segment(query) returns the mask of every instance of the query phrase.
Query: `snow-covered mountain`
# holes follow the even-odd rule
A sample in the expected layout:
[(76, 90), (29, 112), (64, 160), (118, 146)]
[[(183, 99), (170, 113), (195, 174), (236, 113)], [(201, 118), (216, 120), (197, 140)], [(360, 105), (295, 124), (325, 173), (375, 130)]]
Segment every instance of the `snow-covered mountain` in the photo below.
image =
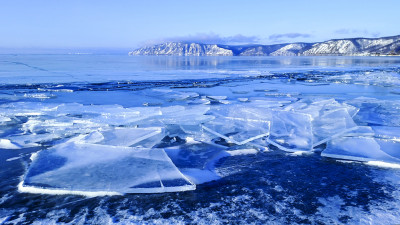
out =
[(303, 52), (302, 51), (302, 55), (328, 55), (332, 54), (337, 55), (379, 55), (400, 54), (400, 35), (398, 36), (379, 38), (358, 38), (348, 39), (332, 40), (320, 43), (316, 43), (309, 49)]
[(141, 48), (128, 53), (131, 55), (165, 55), (188, 56), (233, 56), (233, 51), (225, 48), (222, 48), (215, 44), (209, 44), (191, 43), (173, 42), (169, 42), (149, 47)]
[(152, 46), (137, 49), (128, 53), (131, 55), (165, 55), (188, 56), (284, 56), (313, 55), (345, 55), (362, 56), (385, 55), (400, 55), (400, 35), (398, 36), (375, 38), (362, 38), (340, 39), (331, 40), (317, 43), (295, 43), (268, 45), (230, 45), (208, 44), (195, 43), (177, 42), (169, 42)]

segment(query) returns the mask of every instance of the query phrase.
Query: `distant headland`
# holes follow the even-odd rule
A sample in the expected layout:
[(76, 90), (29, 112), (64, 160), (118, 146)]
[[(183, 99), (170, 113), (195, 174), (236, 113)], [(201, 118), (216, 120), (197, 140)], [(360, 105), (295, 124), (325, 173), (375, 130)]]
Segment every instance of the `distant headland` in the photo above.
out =
[(396, 36), (375, 38), (360, 38), (334, 39), (322, 42), (312, 43), (291, 43), (267, 45), (256, 44), (248, 45), (235, 45), (213, 44), (208, 44), (189, 42), (169, 42), (141, 48), (129, 52), (129, 55), (159, 55), (182, 56), (309, 56), (330, 55), (334, 56), (338, 55), (351, 56), (393, 56), (400, 55), (400, 35)]

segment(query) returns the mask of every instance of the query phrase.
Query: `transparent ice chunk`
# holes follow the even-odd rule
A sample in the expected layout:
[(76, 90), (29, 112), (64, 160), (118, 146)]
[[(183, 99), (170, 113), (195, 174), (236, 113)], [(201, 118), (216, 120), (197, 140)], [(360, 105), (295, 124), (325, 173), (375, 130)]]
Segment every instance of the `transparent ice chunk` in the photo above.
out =
[(277, 110), (272, 112), (271, 123), (271, 133), (267, 141), (271, 144), (277, 147), (282, 150), (287, 151), (293, 152), (302, 151), (311, 151), (313, 147), (313, 138), (312, 119), (310, 115), (296, 112), (284, 111)]
[(284, 110), (302, 113), (310, 115), (312, 119), (313, 141), (313, 147), (323, 144), (332, 139), (340, 136), (345, 134), (350, 131), (357, 129), (357, 126), (353, 120), (353, 116), (358, 112), (358, 108), (344, 103), (340, 103), (333, 99), (305, 99), (286, 106)]
[(334, 99), (304, 99), (299, 101), (298, 101), (289, 105), (285, 107), (285, 110), (292, 111), (300, 112), (309, 114), (314, 118), (315, 118), (321, 115), (321, 113), (338, 109), (346, 109), (350, 116), (352, 117), (356, 115), (359, 110), (357, 107), (344, 103), (340, 103), (338, 102)]
[(221, 138), (227, 142), (232, 144), (241, 145), (251, 142), (258, 139), (267, 137), (269, 134), (270, 126), (270, 122), (269, 118), (265, 116), (253, 108), (245, 107), (237, 105), (231, 106), (224, 106), (216, 108), (210, 113), (215, 116), (215, 119), (204, 123), (201, 126), (205, 133), (212, 134), (211, 139), (213, 137), (217, 137)]
[[(279, 110), (272, 110), (267, 108), (232, 105), (234, 106), (225, 106), (217, 108), (212, 111), (212, 114), (217, 116), (217, 118), (209, 123), (219, 125), (210, 130), (212, 130), (220, 135), (218, 136), (235, 144), (243, 144), (258, 138), (257, 142), (258, 145), (265, 146), (269, 143), (285, 151), (308, 151), (312, 150), (312, 140), (313, 136), (311, 123), (312, 119), (310, 115), (296, 112)], [(225, 134), (235, 134), (235, 131), (241, 139), (234, 140), (226, 139), (231, 137)], [(266, 142), (262, 143), (259, 138), (267, 137)], [(205, 124), (203, 125), (207, 128), (211, 128)], [(221, 117), (224, 121), (218, 121)], [(237, 120), (235, 121), (226, 121), (227, 120)], [(270, 123), (270, 127), (266, 125)]]
[(346, 109), (342, 108), (331, 110), (322, 112), (318, 117), (314, 118), (313, 122), (314, 146), (317, 146), (330, 140), (333, 138), (340, 136), (350, 131), (357, 129), (357, 125), (356, 125)]
[(217, 118), (209, 122), (203, 124), (202, 127), (204, 130), (212, 134), (225, 140), (226, 142), (231, 143), (238, 145), (242, 145), (260, 138), (266, 137), (269, 135), (270, 125), (270, 121), (253, 119), (247, 118), (231, 117), (227, 117), (223, 118), (217, 117)]
[(352, 160), (361, 161), (379, 161), (393, 163), (400, 163), (400, 143), (398, 142), (387, 140), (371, 138), (372, 137), (344, 137), (333, 140), (329, 142), (327, 147), (321, 154), (321, 156), (333, 158)]
[(34, 159), (27, 172), (20, 190), (30, 190), (25, 187), (32, 187), (43, 190), (51, 190), (89, 192), (144, 193), (169, 192), (195, 190), (195, 185), (186, 178), (175, 166), (166, 154), (163, 149), (149, 149), (104, 145), (76, 143), (71, 142), (64, 144), (58, 145), (48, 150), (44, 150), (38, 153)]

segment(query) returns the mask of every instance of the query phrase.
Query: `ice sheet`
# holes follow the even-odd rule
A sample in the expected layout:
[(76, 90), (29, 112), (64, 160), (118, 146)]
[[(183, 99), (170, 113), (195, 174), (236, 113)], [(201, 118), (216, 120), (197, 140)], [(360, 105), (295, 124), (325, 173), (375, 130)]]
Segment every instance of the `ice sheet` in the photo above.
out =
[(44, 150), (38, 153), (30, 166), (22, 184), (22, 191), (29, 191), (28, 187), (40, 188), (44, 190), (60, 190), (86, 192), (140, 193), (168, 192), (194, 190), (195, 186), (178, 170), (166, 154), (163, 149), (149, 149), (126, 147), (93, 144), (71, 143), (66, 143), (54, 147), (48, 150)]
[(342, 159), (361, 161), (380, 161), (390, 163), (400, 163), (400, 143), (388, 140), (379, 139), (368, 137), (344, 137), (333, 140), (329, 142), (327, 147), (321, 154), (321, 156), (333, 158)]

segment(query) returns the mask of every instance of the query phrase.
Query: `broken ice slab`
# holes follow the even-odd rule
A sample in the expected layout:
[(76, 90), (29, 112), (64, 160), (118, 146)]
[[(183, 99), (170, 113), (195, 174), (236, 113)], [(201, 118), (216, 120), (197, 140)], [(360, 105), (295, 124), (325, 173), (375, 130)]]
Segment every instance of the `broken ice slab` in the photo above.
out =
[(324, 143), (325, 143), (333, 138), (335, 138), (345, 134), (350, 131), (357, 129), (357, 125), (355, 123), (352, 118), (359, 110), (355, 107), (344, 103), (340, 103), (333, 99), (305, 99), (300, 101), (296, 102), (285, 107), (285, 110), (290, 111), (308, 114), (312, 117), (313, 136), (313, 146), (315, 147)]
[(72, 142), (64, 144), (58, 145), (50, 149), (38, 152), (29, 168), (23, 182), (18, 189), (23, 192), (71, 194), (99, 193), (153, 193), (170, 192), (194, 190), (196, 186), (191, 182), (179, 171), (166, 154), (163, 149), (150, 149), (104, 145), (75, 143)]
[(393, 141), (389, 140), (379, 139), (368, 137), (344, 137), (329, 141), (327, 147), (321, 154), (321, 156), (333, 158), (350, 160), (363, 161), (379, 161), (391, 163), (395, 163), (400, 164), (400, 143)]
[(109, 145), (118, 146), (127, 146), (125, 147), (134, 146), (138, 146), (150, 148), (160, 142), (164, 136), (164, 129), (161, 127), (135, 128), (116, 127), (116, 128), (106, 130), (94, 131), (88, 134), (79, 136), (71, 139), (69, 142), (74, 141), (76, 142)]
[(349, 114), (347, 110), (348, 109), (340, 108), (339, 109), (326, 111), (322, 113), (312, 121), (313, 126), (314, 142), (313, 146), (317, 146), (326, 142), (332, 139), (340, 136), (354, 130), (358, 128)]
[[(214, 128), (211, 128), (204, 124), (205, 127), (219, 134), (219, 137), (236, 144), (243, 144), (256, 139), (258, 138), (269, 136), (266, 140), (268, 143), (256, 143), (265, 146), (269, 143), (284, 151), (289, 151), (293, 152), (298, 151), (312, 151), (312, 140), (313, 136), (311, 123), (312, 119), (310, 115), (301, 113), (279, 110), (272, 110), (267, 108), (242, 106), (238, 105), (234, 105), (230, 106), (217, 107), (210, 112), (218, 118), (209, 122), (212, 124), (219, 125)], [(234, 119), (238, 121), (238, 125), (231, 121), (227, 121), (217, 122), (221, 118), (230, 119), (230, 120)], [(235, 135), (235, 131), (240, 139), (233, 139), (228, 135), (229, 131), (230, 132)], [(270, 129), (268, 133), (266, 123), (270, 124)]]
[(285, 110), (300, 112), (309, 114), (314, 118), (315, 118), (321, 115), (322, 113), (338, 109), (346, 109), (350, 116), (353, 117), (357, 114), (359, 110), (357, 107), (344, 103), (340, 103), (338, 102), (334, 99), (303, 99), (285, 107)]
[(228, 143), (232, 143), (238, 145), (242, 145), (252, 141), (258, 139), (269, 136), (270, 125), (270, 121), (266, 120), (253, 119), (241, 117), (218, 117), (213, 120), (203, 124), (201, 127), (207, 132), (223, 139)]
[(312, 118), (310, 115), (301, 113), (279, 110), (272, 110), (271, 113), (271, 126), (270, 135), (267, 140), (267, 142), (282, 150), (291, 152), (306, 151), (313, 151), (313, 139)]
[(215, 116), (215, 119), (209, 121), (202, 124), (201, 126), (204, 132), (212, 136), (209, 139), (217, 137), (221, 138), (228, 143), (239, 145), (242, 145), (260, 138), (266, 137), (269, 135), (270, 125), (270, 118), (265, 116), (265, 112), (260, 112), (255, 109), (238, 105), (233, 105), (231, 106), (227, 106), (215, 107), (210, 113)]

